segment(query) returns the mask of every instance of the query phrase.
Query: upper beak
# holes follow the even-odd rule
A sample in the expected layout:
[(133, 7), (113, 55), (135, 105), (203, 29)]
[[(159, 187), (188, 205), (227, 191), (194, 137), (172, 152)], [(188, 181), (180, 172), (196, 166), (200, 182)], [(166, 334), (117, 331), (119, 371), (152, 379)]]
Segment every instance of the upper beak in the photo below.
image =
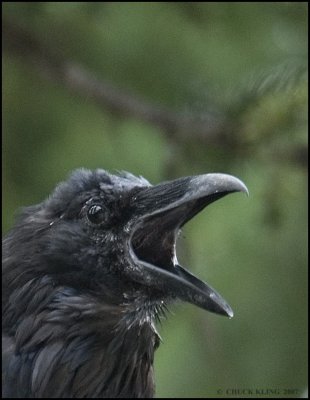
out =
[(175, 253), (175, 244), (179, 228), (210, 203), (230, 193), (237, 192), (244, 192), (248, 194), (246, 186), (238, 179), (230, 175), (216, 173), (182, 178), (146, 188), (140, 191), (132, 201), (138, 217), (137, 221), (132, 229), (129, 250), (135, 266), (130, 269), (130, 277), (141, 284), (159, 290), (168, 296), (176, 297), (210, 311), (231, 317), (233, 316), (233, 311), (226, 301), (210, 286), (196, 277), (178, 264)]

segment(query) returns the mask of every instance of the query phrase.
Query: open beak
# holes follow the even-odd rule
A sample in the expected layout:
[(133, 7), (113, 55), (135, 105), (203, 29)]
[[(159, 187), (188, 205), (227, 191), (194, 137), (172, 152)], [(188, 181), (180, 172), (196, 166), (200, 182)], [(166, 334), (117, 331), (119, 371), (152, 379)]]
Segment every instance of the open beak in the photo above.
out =
[(225, 174), (216, 173), (182, 178), (145, 188), (135, 195), (132, 202), (137, 218), (131, 232), (129, 247), (130, 254), (135, 266), (130, 271), (131, 278), (144, 285), (164, 293), (167, 297), (178, 298), (196, 305), (206, 310), (231, 317), (233, 316), (233, 311), (226, 301), (210, 286), (196, 277), (184, 268), (178, 264), (176, 253), (176, 241), (180, 228), (206, 206), (230, 193), (237, 192), (244, 192), (248, 194), (247, 188), (239, 179)]

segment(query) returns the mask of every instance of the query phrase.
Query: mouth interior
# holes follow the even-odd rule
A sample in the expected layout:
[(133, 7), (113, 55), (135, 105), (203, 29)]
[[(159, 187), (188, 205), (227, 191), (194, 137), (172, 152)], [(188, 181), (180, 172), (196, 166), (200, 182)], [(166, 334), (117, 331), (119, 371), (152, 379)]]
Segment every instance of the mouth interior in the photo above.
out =
[(132, 249), (139, 260), (144, 261), (157, 267), (164, 269), (174, 273), (178, 273), (176, 268), (177, 264), (176, 251), (176, 241), (181, 227), (185, 224), (209, 204), (221, 197), (227, 193), (215, 193), (199, 199), (189, 201), (162, 212), (157, 212), (152, 215), (144, 217), (140, 224), (133, 233), (131, 240)]
[(138, 259), (161, 268), (173, 271), (176, 258), (176, 241), (179, 230), (177, 226), (169, 226), (166, 220), (158, 216), (154, 217), (146, 218), (134, 233), (131, 241), (133, 250)]

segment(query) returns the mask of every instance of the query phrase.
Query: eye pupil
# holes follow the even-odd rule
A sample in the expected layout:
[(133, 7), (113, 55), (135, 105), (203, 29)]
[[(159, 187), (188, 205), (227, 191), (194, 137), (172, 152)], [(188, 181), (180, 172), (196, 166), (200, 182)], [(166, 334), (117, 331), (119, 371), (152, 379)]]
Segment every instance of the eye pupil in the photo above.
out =
[(98, 224), (102, 223), (105, 219), (105, 213), (103, 208), (99, 205), (94, 205), (90, 207), (87, 214), (88, 216), (89, 221), (94, 224)]

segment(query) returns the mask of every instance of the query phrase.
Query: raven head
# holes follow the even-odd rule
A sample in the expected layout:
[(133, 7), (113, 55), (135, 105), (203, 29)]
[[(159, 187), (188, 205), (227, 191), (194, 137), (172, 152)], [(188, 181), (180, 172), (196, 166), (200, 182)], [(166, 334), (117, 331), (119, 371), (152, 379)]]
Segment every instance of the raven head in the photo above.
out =
[(152, 397), (154, 393), (153, 354), (160, 340), (153, 322), (164, 308), (167, 301), (179, 298), (216, 313), (232, 317), (232, 310), (216, 291), (179, 265), (176, 256), (176, 241), (180, 228), (207, 205), (229, 193), (239, 191), (247, 192), (245, 185), (239, 179), (223, 174), (211, 174), (182, 178), (153, 186), (143, 178), (124, 173), (113, 175), (101, 170), (91, 171), (82, 169), (73, 173), (69, 180), (59, 185), (48, 199), (38, 205), (26, 208), (13, 228), (3, 241), (3, 329), (7, 342), (4, 353), (4, 397), (49, 397), (107, 398)]
[(246, 186), (238, 179), (232, 176), (223, 174), (209, 174), (182, 178), (166, 182), (153, 186), (142, 177), (136, 177), (126, 172), (113, 175), (101, 169), (93, 171), (81, 169), (74, 172), (68, 181), (61, 183), (47, 200), (39, 205), (27, 208), (12, 233), (20, 236), (20, 241), (29, 241), (15, 250), (25, 252), (20, 258), (25, 260), (29, 259), (29, 250), (36, 255), (35, 262), (27, 263), (23, 273), (18, 279), (29, 279), (29, 274), (33, 273), (50, 276), (58, 284), (89, 292), (111, 304), (121, 305), (139, 303), (139, 299), (150, 304), (159, 306), (166, 301), (177, 298), (187, 301), (212, 312), (232, 317), (233, 313), (226, 301), (213, 289), (178, 264), (176, 253), (176, 242), (179, 230), (190, 219), (210, 203), (232, 192), (247, 192)]

